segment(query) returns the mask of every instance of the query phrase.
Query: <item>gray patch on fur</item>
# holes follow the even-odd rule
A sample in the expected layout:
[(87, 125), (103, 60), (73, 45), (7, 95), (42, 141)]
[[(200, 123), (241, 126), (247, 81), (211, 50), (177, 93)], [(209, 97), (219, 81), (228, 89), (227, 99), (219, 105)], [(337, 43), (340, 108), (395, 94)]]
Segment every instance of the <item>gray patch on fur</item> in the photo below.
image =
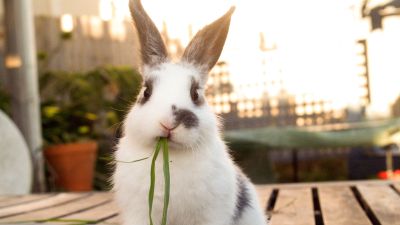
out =
[(233, 215), (233, 220), (236, 221), (240, 218), (244, 211), (246, 207), (249, 207), (250, 205), (249, 191), (247, 185), (247, 181), (243, 174), (239, 173), (238, 172), (237, 177), (238, 192), (237, 194), (236, 207)]
[(176, 125), (183, 124), (185, 128), (189, 129), (190, 128), (197, 127), (199, 124), (199, 120), (197, 116), (192, 112), (186, 109), (177, 109), (173, 110), (173, 115), (174, 113)]

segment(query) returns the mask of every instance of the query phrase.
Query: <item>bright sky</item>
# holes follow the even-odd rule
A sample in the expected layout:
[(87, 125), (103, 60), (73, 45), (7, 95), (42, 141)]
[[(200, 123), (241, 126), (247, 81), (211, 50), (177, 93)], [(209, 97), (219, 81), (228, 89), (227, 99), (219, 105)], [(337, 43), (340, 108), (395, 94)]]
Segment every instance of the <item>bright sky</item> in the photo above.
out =
[[(358, 102), (359, 82), (356, 75), (356, 40), (367, 35), (369, 28), (361, 24), (357, 17), (359, 0), (244, 0), (141, 0), (145, 8), (160, 30), (165, 20), (170, 37), (181, 39), (184, 45), (188, 43), (188, 28), (191, 23), (194, 32), (216, 19), (227, 11), (231, 5), (236, 5), (236, 10), (232, 19), (230, 32), (221, 59), (228, 62), (232, 78), (235, 86), (239, 86), (259, 82), (266, 78), (262, 76), (260, 64), (261, 60), (267, 58), (266, 64), (270, 72), (270, 78), (278, 77), (284, 80), (286, 89), (292, 94), (301, 94), (308, 93), (323, 99), (331, 99), (341, 106), (351, 105)], [(259, 49), (259, 33), (263, 32), (267, 46), (277, 46), (276, 50), (268, 53), (261, 53)], [(127, 7), (128, 0), (113, 0), (118, 11), (122, 14), (129, 15)], [(397, 89), (393, 93), (393, 97), (398, 93)], [(252, 93), (256, 95), (262, 93)]]
[(287, 89), (292, 93), (318, 93), (320, 97), (334, 98), (345, 103), (356, 101), (357, 95), (352, 99), (348, 93), (357, 88), (355, 82), (350, 80), (355, 77), (353, 72), (355, 53), (354, 42), (357, 36), (356, 21), (351, 7), (351, 2), (347, 0), (324, 1), (318, 0), (254, 0), (250, 1), (228, 0), (204, 0), (200, 1), (178, 0), (143, 0), (144, 7), (160, 29), (164, 20), (167, 24), (169, 33), (173, 37), (178, 37), (185, 42), (188, 43), (188, 25), (192, 24), (194, 32), (219, 17), (232, 5), (236, 5), (236, 11), (233, 16), (231, 28), (223, 54), (222, 59), (229, 62), (233, 79), (237, 85), (256, 82), (261, 80), (260, 65), (259, 33), (263, 31), (267, 45), (276, 45), (278, 49), (274, 53), (275, 66), (277, 71), (281, 70)]

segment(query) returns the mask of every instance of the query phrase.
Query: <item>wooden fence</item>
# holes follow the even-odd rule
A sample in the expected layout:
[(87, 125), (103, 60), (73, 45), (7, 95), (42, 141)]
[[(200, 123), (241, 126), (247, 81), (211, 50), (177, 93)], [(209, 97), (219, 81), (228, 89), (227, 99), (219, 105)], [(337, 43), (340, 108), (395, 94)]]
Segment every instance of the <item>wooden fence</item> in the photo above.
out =
[(39, 65), (48, 69), (55, 70), (78, 71), (87, 71), (99, 66), (108, 65), (123, 65), (136, 67), (138, 65), (137, 40), (134, 28), (132, 23), (125, 21), (103, 21), (96, 17), (87, 17), (83, 16), (73, 18), (73, 29), (70, 34), (62, 33), (60, 23), (60, 18), (44, 17), (36, 17), (35, 22), (37, 49), (40, 60)]

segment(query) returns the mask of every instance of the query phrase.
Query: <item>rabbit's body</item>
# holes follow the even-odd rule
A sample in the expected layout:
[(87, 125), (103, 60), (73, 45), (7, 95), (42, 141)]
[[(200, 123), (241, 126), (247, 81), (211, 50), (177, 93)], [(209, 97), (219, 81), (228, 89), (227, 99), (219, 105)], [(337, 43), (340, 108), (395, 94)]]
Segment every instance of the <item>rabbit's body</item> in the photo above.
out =
[[(166, 137), (169, 141), (170, 167), (171, 184), (167, 224), (172, 225), (266, 225), (263, 211), (259, 205), (254, 187), (235, 165), (229, 155), (227, 148), (220, 135), (217, 118), (205, 100), (204, 91), (208, 72), (214, 65), (218, 58), (225, 40), (229, 25), (231, 10), (223, 17), (199, 32), (185, 51), (182, 62), (172, 63), (167, 58), (165, 47), (154, 25), (145, 13), (139, 0), (132, 0), (131, 11), (138, 30), (141, 43), (142, 58), (144, 65), (142, 69), (144, 84), (138, 100), (127, 115), (124, 125), (124, 133), (119, 142), (115, 157), (118, 161), (128, 161), (152, 156), (158, 137)], [(120, 208), (124, 225), (149, 225), (148, 193), (149, 189), (151, 159), (131, 163), (117, 163), (113, 180), (116, 199)], [(155, 225), (161, 222), (164, 193), (162, 154), (156, 160), (156, 181), (152, 216)], [(205, 40), (211, 43), (211, 51), (200, 51)]]

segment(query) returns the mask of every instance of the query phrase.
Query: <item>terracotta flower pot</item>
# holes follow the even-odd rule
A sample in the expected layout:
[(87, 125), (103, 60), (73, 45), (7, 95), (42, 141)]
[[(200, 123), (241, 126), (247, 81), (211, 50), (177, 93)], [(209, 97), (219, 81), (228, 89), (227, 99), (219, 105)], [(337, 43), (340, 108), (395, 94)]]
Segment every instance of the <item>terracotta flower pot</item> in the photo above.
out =
[(55, 170), (56, 173), (55, 182), (57, 186), (68, 191), (88, 191), (92, 190), (93, 179), (97, 148), (97, 143), (91, 141), (87, 142), (55, 145), (45, 148), (44, 154), (51, 167)]

